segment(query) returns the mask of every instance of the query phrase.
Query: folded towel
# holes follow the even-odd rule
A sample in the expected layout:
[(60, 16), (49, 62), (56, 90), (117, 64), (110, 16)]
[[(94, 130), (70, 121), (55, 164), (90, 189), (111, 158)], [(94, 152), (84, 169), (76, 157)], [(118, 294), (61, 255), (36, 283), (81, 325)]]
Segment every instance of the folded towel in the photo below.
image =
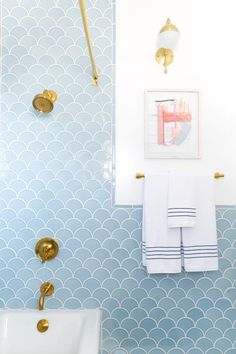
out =
[(218, 270), (217, 240), (216, 221), (216, 216), (214, 196), (214, 181), (211, 175), (196, 175), (196, 201), (197, 215), (195, 228), (182, 228), (182, 234), (184, 261), (184, 266), (185, 270), (190, 272), (197, 271), (211, 271)]
[(174, 173), (170, 172), (169, 175), (168, 203), (168, 228), (183, 227), (195, 227), (196, 219), (196, 185), (195, 176), (192, 174)]
[(168, 229), (167, 220), (167, 203), (168, 181), (168, 173), (159, 173), (161, 174), (150, 176), (146, 175), (144, 185), (143, 212), (142, 253), (143, 259), (143, 263), (147, 268), (147, 273), (181, 273), (181, 258), (180, 235), (180, 228), (176, 228)]

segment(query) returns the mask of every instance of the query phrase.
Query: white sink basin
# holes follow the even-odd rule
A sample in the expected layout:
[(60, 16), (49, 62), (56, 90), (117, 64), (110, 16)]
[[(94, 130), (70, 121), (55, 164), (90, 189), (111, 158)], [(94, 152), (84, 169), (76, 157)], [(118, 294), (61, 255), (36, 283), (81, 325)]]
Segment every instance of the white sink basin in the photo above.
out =
[[(45, 310), (41, 311), (35, 310), (0, 310), (0, 353), (3, 354), (89, 354), (98, 354), (100, 342), (100, 310), (92, 309), (86, 310)], [(46, 319), (49, 323), (49, 329), (44, 333), (40, 333), (37, 329), (37, 323), (42, 319)]]

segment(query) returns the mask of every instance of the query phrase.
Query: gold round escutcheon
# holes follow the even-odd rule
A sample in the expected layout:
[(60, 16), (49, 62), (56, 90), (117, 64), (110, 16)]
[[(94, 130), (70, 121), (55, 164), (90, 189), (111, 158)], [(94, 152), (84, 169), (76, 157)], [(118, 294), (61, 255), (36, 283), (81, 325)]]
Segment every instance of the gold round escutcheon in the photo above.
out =
[(49, 322), (47, 321), (49, 320), (44, 319), (40, 320), (37, 324), (37, 328), (40, 333), (43, 333), (47, 331), (49, 327)]
[(54, 102), (56, 101), (58, 97), (56, 92), (52, 90), (44, 90), (43, 93), (41, 93), (35, 96), (32, 102), (33, 106), (38, 112), (43, 113), (49, 113), (53, 110), (54, 106)]
[(46, 237), (38, 241), (35, 247), (35, 251), (36, 255), (40, 258), (42, 262), (48, 261), (53, 259), (57, 256), (59, 248), (57, 242), (53, 239), (49, 237)]

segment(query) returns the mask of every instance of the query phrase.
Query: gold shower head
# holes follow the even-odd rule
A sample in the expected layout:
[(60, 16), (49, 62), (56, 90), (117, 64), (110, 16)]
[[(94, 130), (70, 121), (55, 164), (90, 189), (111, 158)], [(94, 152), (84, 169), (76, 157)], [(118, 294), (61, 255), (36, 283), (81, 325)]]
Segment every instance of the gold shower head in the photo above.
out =
[(39, 94), (35, 96), (32, 103), (34, 108), (39, 112), (44, 113), (49, 113), (53, 110), (54, 104), (54, 103), (57, 99), (57, 94), (55, 91), (51, 90), (44, 90), (42, 94)]

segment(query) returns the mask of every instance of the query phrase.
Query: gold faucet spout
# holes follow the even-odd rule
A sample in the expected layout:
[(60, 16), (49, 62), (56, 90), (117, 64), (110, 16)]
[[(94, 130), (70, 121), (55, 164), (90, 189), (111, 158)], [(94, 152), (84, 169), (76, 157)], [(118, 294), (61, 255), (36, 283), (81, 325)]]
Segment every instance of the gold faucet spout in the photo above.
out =
[(46, 295), (47, 296), (51, 296), (54, 292), (54, 287), (51, 283), (47, 282), (41, 285), (40, 290), (41, 294), (39, 298), (38, 308), (41, 312), (44, 308), (44, 304)]
[(38, 309), (41, 311), (44, 309), (45, 296), (43, 295), (41, 295), (39, 299)]

